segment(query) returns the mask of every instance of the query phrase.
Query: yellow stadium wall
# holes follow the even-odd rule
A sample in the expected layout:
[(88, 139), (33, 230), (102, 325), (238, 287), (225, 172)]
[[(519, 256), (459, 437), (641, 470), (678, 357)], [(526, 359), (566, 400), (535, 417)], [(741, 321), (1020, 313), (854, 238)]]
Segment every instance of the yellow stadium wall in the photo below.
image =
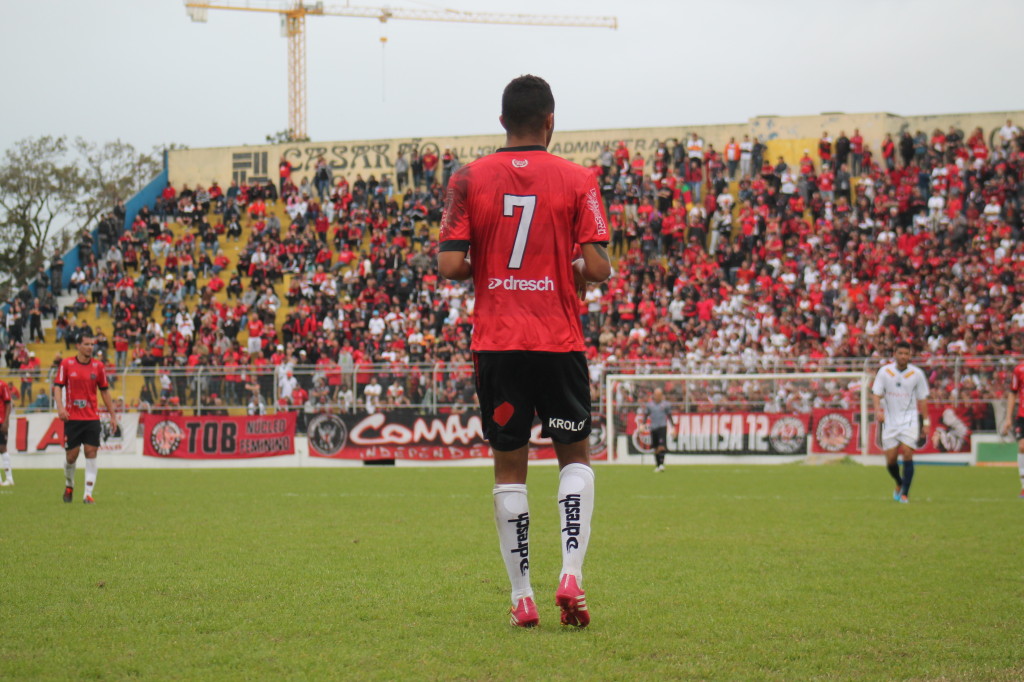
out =
[[(885, 132), (896, 136), (904, 129), (912, 133), (922, 130), (930, 135), (936, 127), (946, 132), (951, 125), (968, 134), (977, 127), (982, 128), (990, 145), (1004, 122), (1009, 118), (1019, 125), (1024, 121), (1024, 111), (902, 116), (885, 113), (847, 114), (826, 114), (810, 116), (758, 116), (745, 123), (583, 131), (556, 131), (549, 151), (584, 165), (598, 158), (604, 145), (614, 146), (623, 139), (632, 153), (640, 152), (650, 161), (658, 141), (684, 140), (693, 131), (721, 152), (731, 136), (741, 141), (743, 135), (758, 136), (768, 145), (767, 158), (774, 164), (781, 154), (789, 164), (796, 163), (806, 148), (817, 160), (817, 141), (825, 131), (834, 139), (844, 130), (849, 137), (857, 127), (877, 159)], [(199, 184), (207, 185), (215, 179), (225, 188), (232, 179), (241, 182), (261, 178), (277, 181), (277, 166), (282, 155), (292, 163), (296, 182), (312, 175), (317, 158), (322, 155), (331, 164), (335, 178), (391, 174), (397, 153), (415, 148), (436, 150), (439, 155), (446, 148), (455, 150), (463, 164), (492, 151), (503, 143), (505, 137), (497, 131), (491, 135), (485, 135), (297, 143), (181, 150), (169, 152), (169, 180), (176, 187)]]

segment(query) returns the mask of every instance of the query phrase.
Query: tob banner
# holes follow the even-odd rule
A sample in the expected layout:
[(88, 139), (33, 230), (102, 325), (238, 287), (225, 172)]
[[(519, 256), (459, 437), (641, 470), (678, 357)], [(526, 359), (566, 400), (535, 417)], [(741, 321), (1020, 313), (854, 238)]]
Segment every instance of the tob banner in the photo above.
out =
[(142, 453), (147, 456), (193, 459), (242, 459), (295, 454), (294, 444), (296, 413), (288, 412), (269, 416), (223, 417), (217, 416), (170, 416), (146, 414), (142, 416), (144, 448)]

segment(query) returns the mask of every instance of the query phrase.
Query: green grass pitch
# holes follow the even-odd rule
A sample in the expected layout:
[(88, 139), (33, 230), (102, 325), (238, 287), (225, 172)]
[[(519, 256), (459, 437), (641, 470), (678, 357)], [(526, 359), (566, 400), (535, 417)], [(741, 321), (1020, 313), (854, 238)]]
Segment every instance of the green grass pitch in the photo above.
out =
[(1016, 469), (918, 466), (910, 505), (895, 504), (885, 469), (858, 465), (673, 467), (661, 475), (646, 467), (597, 467), (597, 503), (585, 582), (594, 622), (584, 632), (562, 629), (553, 600), (559, 566), (555, 467), (535, 467), (530, 473), (532, 575), (541, 617), (540, 628), (524, 631), (507, 626), (508, 588), (493, 526), (489, 468), (256, 469), (252, 470), (103, 470), (102, 462), (94, 507), (81, 504), (81, 468), (74, 504), (61, 503), (62, 471), (17, 471), (15, 487), (0, 489), (0, 679), (117, 679), (248, 680), (271, 679), (916, 680), (1024, 680), (1024, 500), (1019, 500)]

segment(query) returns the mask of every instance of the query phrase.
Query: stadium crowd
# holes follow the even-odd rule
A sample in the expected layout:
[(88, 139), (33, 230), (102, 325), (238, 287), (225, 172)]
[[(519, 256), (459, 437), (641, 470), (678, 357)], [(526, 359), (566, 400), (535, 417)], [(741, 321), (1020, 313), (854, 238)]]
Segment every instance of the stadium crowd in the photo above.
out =
[[(692, 134), (675, 144), (659, 143), (647, 158), (620, 144), (590, 163), (607, 206), (615, 273), (605, 285), (592, 286), (580, 306), (596, 394), (603, 371), (730, 369), (749, 372), (787, 366), (828, 368), (835, 358), (885, 358), (897, 340), (908, 340), (919, 357), (1024, 354), (1024, 247), (1021, 212), (1024, 184), (1024, 134), (1009, 120), (989, 141), (979, 128), (966, 135), (954, 129), (886, 136), (876, 154), (856, 131), (826, 134), (793, 165), (765, 158), (767, 147), (756, 139), (730, 140), (721, 152)], [(109, 365), (141, 367), (146, 376), (140, 404), (172, 407), (199, 399), (208, 411), (248, 403), (250, 413), (262, 413), (274, 400), (308, 411), (474, 402), (469, 347), (474, 298), (471, 286), (437, 279), (434, 265), (445, 184), (460, 162), (449, 150), (397, 159), (395, 175), (338, 177), (321, 158), (310, 180), (281, 159), (279, 181), (175, 188), (168, 185), (154, 205), (135, 214), (127, 231), (117, 210), (104, 218), (95, 241), (85, 232), (80, 243), (82, 265), (71, 275), (72, 306), (58, 311), (60, 255), (37, 278), (37, 297), (24, 288), (5, 307), (7, 367), (39, 373), (27, 344), (42, 337), (41, 317), (54, 316), (57, 338), (69, 346), (82, 334), (93, 334)], [(998, 374), (931, 382), (938, 395), (997, 396), (1006, 377)], [(75, 315), (90, 305), (111, 330), (93, 329)], [(241, 248), (234, 263), (223, 251), (229, 241)], [(288, 311), (280, 328), (275, 323), (281, 306)]]

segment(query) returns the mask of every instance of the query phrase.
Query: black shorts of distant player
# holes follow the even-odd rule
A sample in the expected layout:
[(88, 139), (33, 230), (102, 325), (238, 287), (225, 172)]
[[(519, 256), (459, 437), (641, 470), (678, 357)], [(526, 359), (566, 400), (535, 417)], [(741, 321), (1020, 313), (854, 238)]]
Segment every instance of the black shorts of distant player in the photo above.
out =
[(1015, 420), (1014, 425), (1014, 432), (1016, 440), (1020, 440), (1024, 439), (1024, 417), (1018, 415)]
[(478, 396), (482, 417), (484, 436), (496, 451), (511, 451), (528, 445), (535, 413), (540, 419), (542, 427), (541, 435), (563, 444), (575, 443), (588, 437), (591, 431), (591, 406), (589, 378), (584, 352), (557, 353), (524, 351), (474, 352), (474, 361)]
[(65, 450), (71, 450), (77, 448), (83, 444), (99, 448), (101, 439), (101, 424), (99, 420), (69, 420), (65, 422)]
[(667, 426), (658, 427), (650, 429), (651, 441), (651, 447), (655, 453), (666, 449), (667, 441)]

